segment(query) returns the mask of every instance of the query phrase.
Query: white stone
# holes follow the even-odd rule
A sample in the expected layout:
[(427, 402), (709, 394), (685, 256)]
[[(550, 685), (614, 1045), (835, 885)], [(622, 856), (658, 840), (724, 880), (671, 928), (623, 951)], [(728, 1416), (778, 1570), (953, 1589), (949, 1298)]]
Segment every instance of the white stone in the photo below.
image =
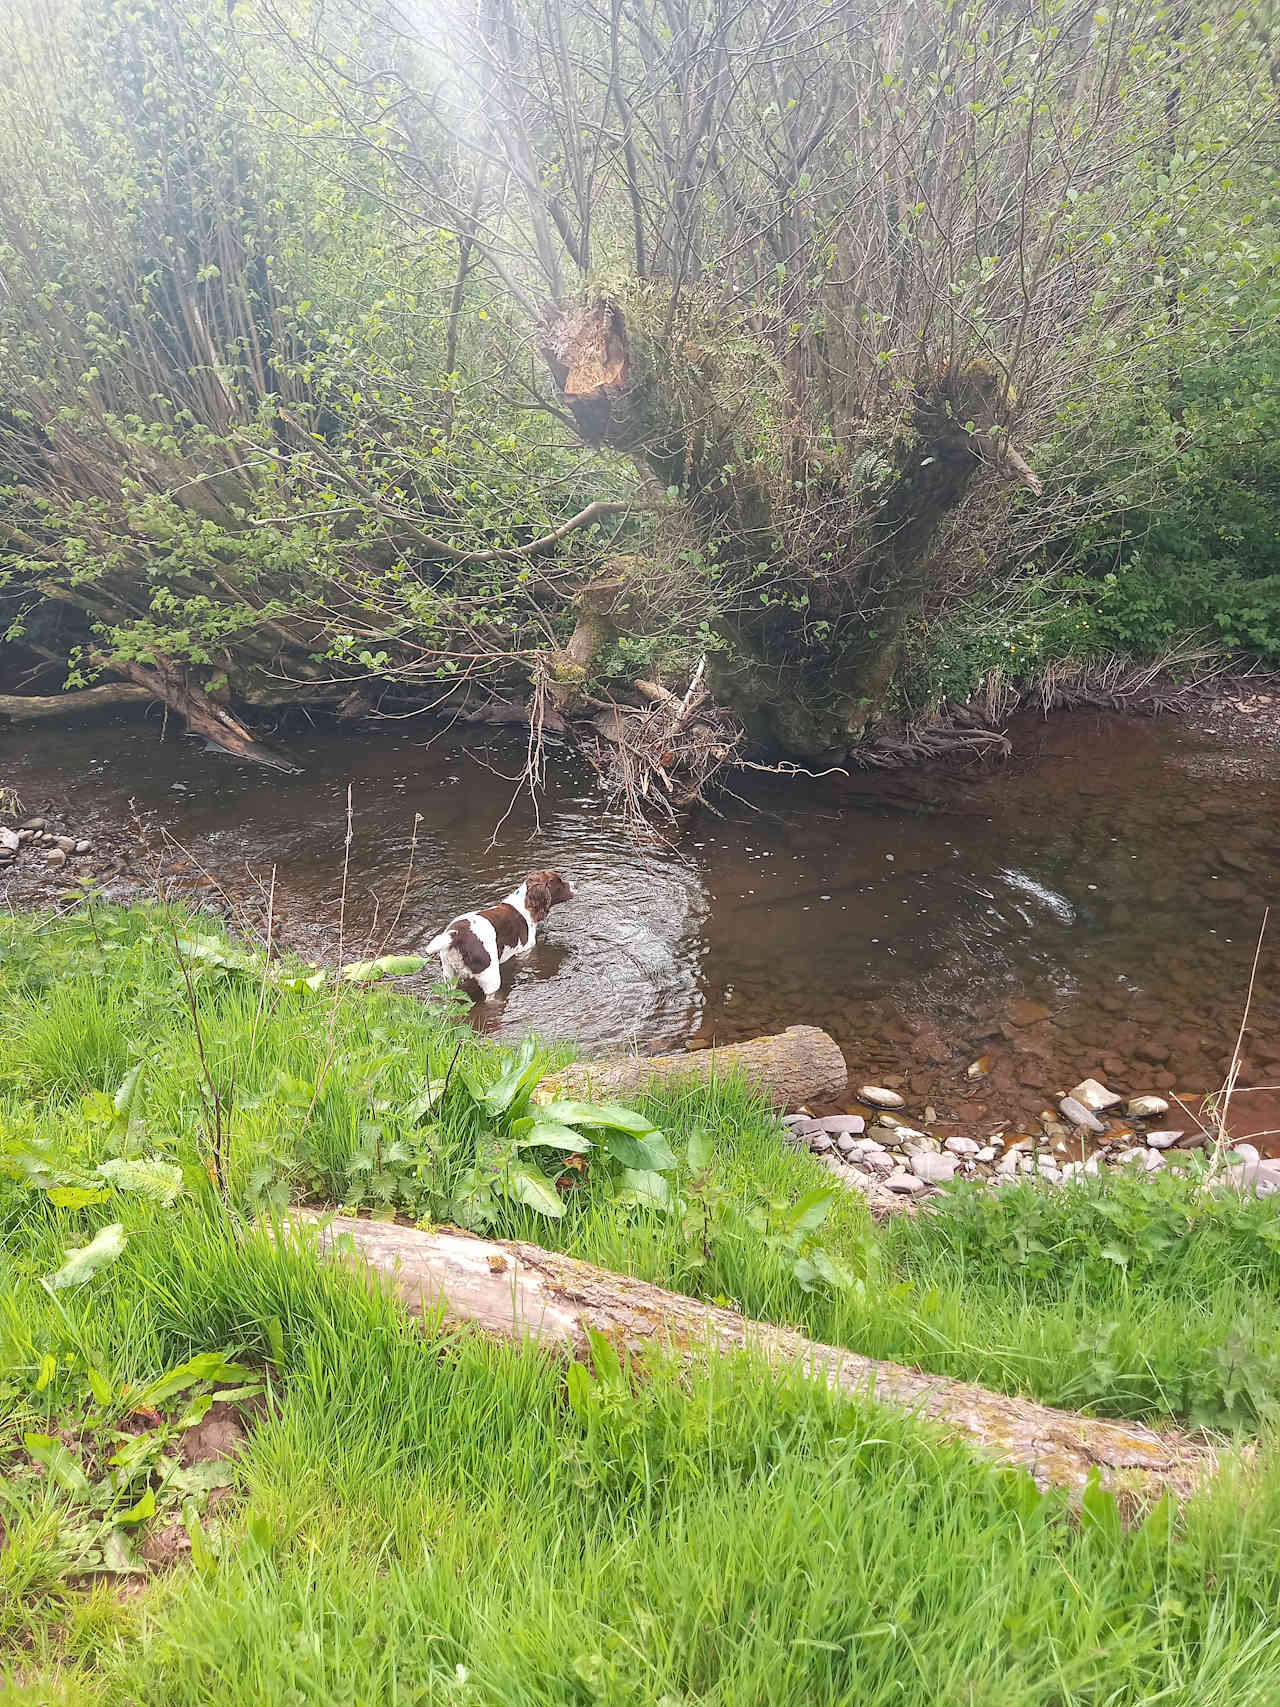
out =
[(1260, 1159), (1260, 1153), (1254, 1145), (1246, 1142), (1240, 1142), (1231, 1146), (1231, 1158), (1236, 1161), (1257, 1163)]
[(1059, 1105), (1061, 1111), (1072, 1124), (1095, 1133), (1104, 1131), (1104, 1126), (1094, 1113), (1076, 1098), (1069, 1096), (1063, 1098)]
[(903, 1171), (896, 1171), (885, 1179), (884, 1184), (886, 1188), (899, 1194), (914, 1195), (925, 1189), (925, 1182), (915, 1174)]
[(999, 1153), (998, 1147), (990, 1144), (977, 1150), (974, 1157), (974, 1161), (986, 1163), (994, 1161)]
[(929, 1184), (947, 1183), (951, 1181), (959, 1164), (958, 1159), (952, 1156), (922, 1153), (912, 1158), (912, 1173)]
[(982, 1148), (972, 1139), (965, 1136), (951, 1136), (944, 1141), (944, 1149), (958, 1156), (967, 1157), (977, 1156)]
[(1169, 1104), (1165, 1099), (1155, 1095), (1142, 1095), (1129, 1099), (1126, 1105), (1126, 1114), (1132, 1118), (1148, 1118), (1157, 1117), (1168, 1112)]
[(870, 1084), (858, 1087), (857, 1099), (881, 1108), (893, 1109), (905, 1107), (905, 1099), (894, 1091)]
[(1086, 1078), (1077, 1085), (1068, 1093), (1070, 1097), (1094, 1113), (1103, 1112), (1119, 1105), (1124, 1099), (1094, 1079)]
[(1183, 1136), (1183, 1132), (1179, 1130), (1148, 1131), (1146, 1138), (1147, 1145), (1158, 1150), (1164, 1150), (1170, 1148)]

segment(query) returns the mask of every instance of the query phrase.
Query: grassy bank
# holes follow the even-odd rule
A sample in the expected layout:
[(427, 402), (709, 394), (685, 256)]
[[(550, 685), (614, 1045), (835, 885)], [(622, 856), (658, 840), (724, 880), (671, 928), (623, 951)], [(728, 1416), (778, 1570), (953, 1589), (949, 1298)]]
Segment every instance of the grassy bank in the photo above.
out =
[[(100, 911), (94, 917), (0, 923), (0, 1520), (0, 1673), (19, 1702), (861, 1703), (1271, 1702), (1280, 1683), (1280, 1470), (1271, 1470), (1267, 1419), (1280, 1387), (1280, 1233), (1267, 1206), (1207, 1199), (1178, 1181), (956, 1197), (943, 1213), (875, 1228), (856, 1194), (834, 1192), (813, 1158), (783, 1149), (768, 1111), (740, 1085), (662, 1096), (641, 1112), (662, 1131), (643, 1155), (598, 1128), (586, 1169), (542, 1143), (508, 1151), (552, 1196), (482, 1166), (522, 1103), (494, 1093), (510, 1064), (439, 1009), (390, 994), (276, 976), (195, 921)], [(1233, 1471), (1177, 1518), (1163, 1505), (1131, 1534), (1105, 1499), (1082, 1517), (913, 1423), (738, 1363), (686, 1378), (654, 1367), (640, 1380), (602, 1362), (571, 1382), (554, 1361), (465, 1339), (424, 1343), (390, 1303), (250, 1234), (251, 1218), (288, 1196), (347, 1203), (529, 1238), (866, 1351), (1101, 1412), (1225, 1425), (1263, 1441), (1259, 1470)], [(255, 1420), (230, 1500), (180, 1469), (190, 1418), (218, 1393), (262, 1386), (240, 1399)], [(166, 1521), (191, 1538), (191, 1554), (168, 1575), (132, 1576), (134, 1548)], [(44, 1284), (109, 1226), (125, 1242), (84, 1284)], [(111, 1577), (89, 1579), (108, 1532), (121, 1534)]]

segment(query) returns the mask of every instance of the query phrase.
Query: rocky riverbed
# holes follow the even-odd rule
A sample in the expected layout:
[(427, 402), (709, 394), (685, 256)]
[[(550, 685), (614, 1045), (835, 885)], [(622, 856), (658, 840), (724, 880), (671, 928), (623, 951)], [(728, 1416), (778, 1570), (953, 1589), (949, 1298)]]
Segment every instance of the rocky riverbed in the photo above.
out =
[(951, 1130), (930, 1106), (913, 1122), (902, 1096), (885, 1086), (863, 1084), (856, 1094), (864, 1112), (815, 1116), (803, 1110), (780, 1119), (782, 1141), (818, 1156), (843, 1185), (862, 1191), (878, 1211), (890, 1212), (936, 1195), (957, 1179), (985, 1180), (997, 1185), (1030, 1177), (1046, 1184), (1063, 1184), (1119, 1168), (1146, 1175), (1186, 1166), (1192, 1153), (1210, 1151), (1221, 1158), (1225, 1182), (1266, 1196), (1280, 1190), (1280, 1162), (1265, 1159), (1255, 1144), (1227, 1139), (1215, 1104), (1171, 1102), (1152, 1091), (1126, 1097), (1090, 1076), (1041, 1110), (1034, 1132), (997, 1125), (979, 1135)]

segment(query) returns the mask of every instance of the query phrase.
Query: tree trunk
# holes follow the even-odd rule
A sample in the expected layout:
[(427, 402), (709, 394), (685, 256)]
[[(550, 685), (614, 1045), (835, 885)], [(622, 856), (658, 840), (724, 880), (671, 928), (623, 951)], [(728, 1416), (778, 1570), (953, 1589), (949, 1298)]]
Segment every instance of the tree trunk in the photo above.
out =
[(190, 683), (184, 672), (161, 660), (153, 660), (149, 667), (133, 660), (114, 665), (156, 699), (160, 700), (182, 716), (191, 732), (202, 736), (214, 746), (231, 754), (286, 772), (295, 772), (300, 768), (256, 740), (248, 729), (226, 708), (217, 704), (204, 690)]
[(543, 1082), (556, 1095), (622, 1098), (638, 1095), (651, 1085), (685, 1080), (704, 1084), (736, 1072), (767, 1094), (774, 1107), (783, 1111), (807, 1103), (837, 1100), (847, 1089), (848, 1074), (841, 1048), (824, 1030), (809, 1026), (792, 1026), (784, 1032), (707, 1050), (574, 1063)]
[(79, 691), (47, 696), (33, 696), (0, 694), (0, 715), (21, 722), (77, 716), (123, 704), (150, 702), (156, 697), (149, 688), (129, 683), (109, 683)]
[[(685, 304), (677, 324), (637, 296), (623, 306), (600, 299), (560, 304), (543, 319), (540, 349), (583, 442), (627, 455), (662, 487), (680, 493), (720, 590), (719, 628), (731, 647), (713, 663), (715, 693), (760, 740), (807, 757), (850, 749), (887, 702), (897, 640), (937, 564), (930, 554), (941, 526), (984, 467), (1039, 492), (1039, 480), (1008, 441), (1005, 425), (1013, 400), (1001, 374), (987, 362), (920, 362), (913, 386), (885, 407), (892, 411), (834, 450), (818, 423), (797, 418), (769, 341), (758, 338), (753, 354), (742, 322)], [(755, 419), (743, 400), (756, 392), (769, 402)], [(765, 594), (756, 576), (762, 563), (770, 567)]]
[(799, 1368), (837, 1390), (928, 1417), (1002, 1464), (1024, 1468), (1042, 1488), (1056, 1485), (1080, 1492), (1095, 1471), (1105, 1486), (1130, 1497), (1153, 1498), (1166, 1488), (1185, 1498), (1216, 1465), (1212, 1452), (1187, 1436), (1065, 1412), (808, 1340), (800, 1334), (518, 1241), (490, 1241), (449, 1229), (428, 1233), (395, 1225), (294, 1210), (289, 1220), (291, 1234), (318, 1227), (319, 1251), (391, 1286), (411, 1314), (435, 1326), (436, 1313), (516, 1344), (531, 1339), (589, 1361), (589, 1331), (605, 1334), (617, 1349), (636, 1355), (655, 1340), (689, 1360), (698, 1348), (726, 1355), (748, 1349), (779, 1370)]

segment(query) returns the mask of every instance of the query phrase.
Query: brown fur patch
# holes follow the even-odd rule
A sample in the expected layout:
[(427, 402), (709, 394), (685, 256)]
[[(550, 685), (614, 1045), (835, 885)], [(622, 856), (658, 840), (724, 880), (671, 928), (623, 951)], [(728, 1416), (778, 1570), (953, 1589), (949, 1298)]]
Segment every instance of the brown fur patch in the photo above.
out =
[(550, 869), (532, 873), (525, 879), (525, 898), (531, 917), (539, 924), (547, 918), (552, 907), (570, 899), (574, 891), (559, 873)]
[(460, 955), (467, 972), (480, 973), (490, 965), (491, 959), (489, 952), (469, 924), (465, 922), (460, 922), (450, 926), (450, 934), (453, 945)]
[(497, 945), (500, 954), (507, 948), (522, 948), (528, 940), (528, 926), (526, 920), (514, 906), (504, 902), (483, 910), (481, 916), (489, 920), (494, 927)]

